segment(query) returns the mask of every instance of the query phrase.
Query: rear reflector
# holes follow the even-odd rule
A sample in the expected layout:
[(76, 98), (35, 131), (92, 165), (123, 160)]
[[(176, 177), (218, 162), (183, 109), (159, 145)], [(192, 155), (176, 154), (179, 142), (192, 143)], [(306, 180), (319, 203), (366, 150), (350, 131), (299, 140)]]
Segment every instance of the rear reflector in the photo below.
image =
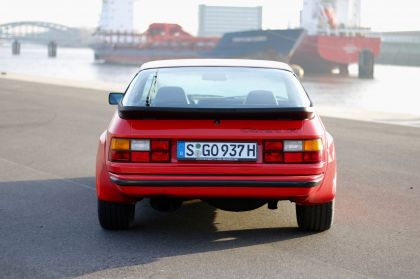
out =
[(169, 156), (169, 152), (165, 151), (153, 151), (151, 154), (151, 160), (154, 162), (168, 162), (170, 157)]
[(130, 152), (128, 151), (116, 151), (112, 150), (110, 153), (110, 160), (113, 161), (130, 161)]
[(302, 163), (303, 159), (303, 155), (302, 152), (292, 152), (288, 153), (284, 153), (284, 162), (287, 163)]
[(283, 162), (283, 156), (281, 152), (268, 152), (264, 153), (264, 162), (269, 163), (278, 163)]
[(150, 160), (150, 152), (145, 151), (141, 151), (139, 152), (132, 152), (131, 154), (131, 158), (133, 162), (149, 162)]
[(313, 163), (320, 162), (321, 160), (321, 152), (317, 151), (318, 152), (304, 152), (303, 157), (303, 161), (306, 163)]

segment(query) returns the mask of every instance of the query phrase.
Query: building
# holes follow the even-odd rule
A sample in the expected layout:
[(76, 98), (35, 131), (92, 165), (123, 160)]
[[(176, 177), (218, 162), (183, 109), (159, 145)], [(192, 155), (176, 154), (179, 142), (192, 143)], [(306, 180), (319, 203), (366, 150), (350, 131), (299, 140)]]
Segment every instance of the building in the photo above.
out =
[(388, 32), (377, 34), (380, 35), (382, 40), (381, 47), (381, 53), (376, 62), (380, 64), (398, 65), (409, 66), (420, 66), (420, 31), (402, 31), (400, 32)]
[(134, 0), (102, 0), (102, 8), (101, 15), (99, 23), (99, 30), (107, 32), (133, 32), (133, 21), (134, 13), (133, 15)]
[(254, 7), (237, 7), (215, 6), (199, 5), (199, 28), (198, 35), (204, 37), (217, 36), (221, 36), (225, 33), (230, 32), (258, 30), (262, 29), (262, 6)]

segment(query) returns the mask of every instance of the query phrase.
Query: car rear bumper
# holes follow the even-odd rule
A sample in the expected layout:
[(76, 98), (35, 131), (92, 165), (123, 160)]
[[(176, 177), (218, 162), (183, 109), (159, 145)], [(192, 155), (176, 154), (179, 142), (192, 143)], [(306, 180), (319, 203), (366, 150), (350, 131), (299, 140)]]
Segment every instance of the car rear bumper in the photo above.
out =
[(301, 197), (308, 196), (320, 186), (324, 178), (323, 174), (318, 175), (298, 176), (219, 176), (216, 178), (213, 176), (204, 176), (148, 175), (123, 175), (110, 173), (109, 176), (111, 182), (118, 187), (119, 191), (126, 195), (143, 197), (166, 196), (193, 198), (219, 197), (254, 198), (268, 198), (291, 199), (295, 197)]
[(121, 179), (115, 176), (110, 175), (110, 178), (112, 182), (120, 186), (130, 186), (137, 187), (135, 186), (150, 187), (164, 187), (168, 186), (183, 187), (211, 187), (215, 186), (226, 187), (294, 187), (302, 187), (304, 188), (320, 186), (322, 179), (322, 177), (314, 179), (298, 181), (287, 181), (265, 180), (195, 180), (197, 179), (191, 180), (131, 180)]

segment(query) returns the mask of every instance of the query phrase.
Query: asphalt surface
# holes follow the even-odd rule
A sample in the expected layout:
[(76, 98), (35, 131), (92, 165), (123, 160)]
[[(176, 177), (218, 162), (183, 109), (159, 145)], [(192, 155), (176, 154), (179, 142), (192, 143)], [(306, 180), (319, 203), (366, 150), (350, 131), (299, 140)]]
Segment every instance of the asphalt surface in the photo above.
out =
[(335, 223), (330, 231), (317, 234), (301, 233), (296, 228), (294, 205), (288, 202), (281, 202), (279, 210), (271, 211), (265, 208), (243, 213), (222, 212), (200, 202), (191, 202), (175, 213), (156, 213), (144, 202), (138, 204), (134, 229), (126, 232), (110, 232), (102, 230), (97, 222), (94, 171), (97, 140), (101, 132), (105, 130), (115, 108), (107, 106), (107, 92), (5, 80), (0, 79), (0, 278), (56, 278), (80, 276), (90, 278), (283, 278), (420, 278), (420, 129), (407, 127), (326, 118), (323, 122), (336, 139), (339, 171)]

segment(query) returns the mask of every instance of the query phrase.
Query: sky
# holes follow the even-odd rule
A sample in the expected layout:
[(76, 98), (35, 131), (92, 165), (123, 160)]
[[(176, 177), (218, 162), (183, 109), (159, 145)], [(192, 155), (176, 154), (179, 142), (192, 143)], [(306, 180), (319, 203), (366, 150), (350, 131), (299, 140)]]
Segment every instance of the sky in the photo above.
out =
[[(196, 35), (198, 27), (198, 4), (214, 5), (263, 6), (263, 27), (271, 29), (293, 27), (298, 27), (299, 21), (299, 14), (303, 0), (185, 0), (137, 0), (135, 7), (135, 30), (144, 31), (151, 22), (174, 22), (180, 24), (188, 31)], [(0, 0), (0, 23), (4, 23), (16, 21), (33, 20), (47, 21), (77, 27), (96, 27), (100, 16), (102, 0)], [(420, 30), (420, 0), (362, 0), (362, 26), (370, 27), (376, 31)]]

